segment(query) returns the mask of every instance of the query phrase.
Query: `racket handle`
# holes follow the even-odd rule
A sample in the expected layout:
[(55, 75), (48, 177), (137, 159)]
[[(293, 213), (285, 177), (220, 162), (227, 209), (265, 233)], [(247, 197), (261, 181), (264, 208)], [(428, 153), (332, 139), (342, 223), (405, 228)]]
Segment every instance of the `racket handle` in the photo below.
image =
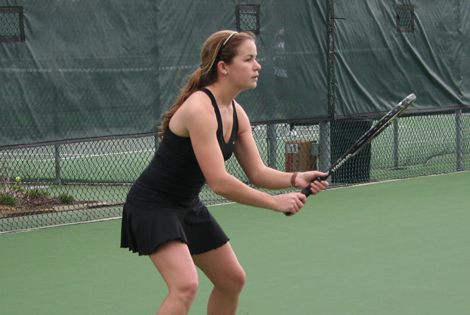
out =
[[(301, 192), (303, 194), (307, 197), (312, 194), (310, 189), (311, 185), (309, 184), (308, 186), (304, 188)], [(283, 212), (285, 216), (289, 216), (293, 213), (289, 212)]]
[(304, 188), (301, 192), (303, 194), (307, 197), (309, 197), (311, 194), (312, 193), (310, 187), (311, 189), (311, 185), (309, 184), (308, 186)]
[[(309, 184), (308, 186), (304, 188), (301, 192), (303, 194), (307, 197), (312, 194), (310, 189), (311, 185)], [(293, 213), (289, 212), (284, 212), (283, 211), (284, 215), (289, 216)]]
[[(310, 184), (304, 188), (301, 192), (303, 194), (307, 197), (309, 197), (312, 193), (310, 187), (311, 189), (311, 184)], [(320, 181), (325, 180), (328, 178), (326, 177), (320, 177), (322, 178), (317, 178), (313, 181)], [(284, 212), (283, 211), (284, 215), (289, 216), (293, 213), (289, 212)]]

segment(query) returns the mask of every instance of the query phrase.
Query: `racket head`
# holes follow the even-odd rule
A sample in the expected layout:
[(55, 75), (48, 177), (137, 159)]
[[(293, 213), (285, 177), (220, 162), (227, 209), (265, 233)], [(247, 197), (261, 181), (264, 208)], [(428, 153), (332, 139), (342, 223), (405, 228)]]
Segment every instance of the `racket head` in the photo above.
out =
[[(413, 93), (403, 99), (396, 107), (391, 110), (386, 114), (372, 127), (357, 140), (335, 163), (331, 165), (329, 169), (325, 172), (328, 174), (327, 177), (318, 178), (315, 180), (326, 180), (330, 175), (350, 158), (356, 154), (381, 133), (395, 120), (399, 117), (412, 105), (416, 98), (416, 95)], [(307, 198), (310, 194), (311, 196), (310, 184), (301, 191)], [(288, 212), (283, 214), (287, 216), (291, 215)]]
[(404, 113), (409, 106), (414, 102), (416, 98), (415, 94), (410, 94), (399, 103), (395, 108), (390, 111), (379, 120), (369, 131), (365, 133), (363, 137), (367, 139), (368, 143), (380, 134), (384, 130), (395, 120)]
[(410, 94), (399, 103), (396, 107), (391, 110), (386, 114), (372, 127), (365, 133), (345, 152), (327, 171), (329, 175), (341, 166), (345, 162), (350, 158), (356, 154), (380, 134), (394, 121), (405, 112), (408, 107), (414, 102), (416, 98), (415, 94)]

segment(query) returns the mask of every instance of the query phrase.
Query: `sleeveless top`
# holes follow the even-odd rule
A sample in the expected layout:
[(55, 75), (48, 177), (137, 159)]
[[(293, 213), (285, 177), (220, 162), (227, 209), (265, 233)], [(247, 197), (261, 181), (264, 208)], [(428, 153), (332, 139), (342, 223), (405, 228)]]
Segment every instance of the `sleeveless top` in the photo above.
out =
[[(182, 210), (189, 208), (199, 202), (199, 194), (202, 188), (205, 183), (205, 179), (197, 160), (189, 137), (182, 137), (175, 134), (167, 127), (159, 147), (152, 161), (136, 181), (132, 187), (128, 195), (128, 201), (134, 204), (171, 206)], [(232, 101), (233, 113), (233, 125), (230, 140), (226, 143), (224, 139), (221, 115), (215, 99), (212, 93), (207, 89), (202, 89), (210, 98), (216, 114), (218, 125), (216, 136), (225, 161), (229, 159), (232, 155), (236, 136), (238, 132), (238, 121), (234, 101)]]

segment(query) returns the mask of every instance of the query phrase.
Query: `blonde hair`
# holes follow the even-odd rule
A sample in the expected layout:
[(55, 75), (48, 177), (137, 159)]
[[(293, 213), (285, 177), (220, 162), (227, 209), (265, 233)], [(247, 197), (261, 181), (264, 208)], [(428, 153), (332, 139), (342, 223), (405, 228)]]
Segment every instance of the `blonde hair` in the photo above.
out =
[(164, 133), (168, 127), (170, 120), (179, 108), (190, 95), (196, 91), (212, 84), (217, 80), (217, 65), (219, 61), (223, 61), (228, 64), (232, 62), (237, 53), (239, 45), (247, 39), (252, 40), (256, 39), (254, 34), (250, 32), (243, 32), (239, 33), (227, 30), (217, 32), (212, 35), (205, 41), (201, 54), (201, 66), (195, 71), (191, 75), (186, 86), (182, 89), (180, 94), (176, 101), (162, 117), (162, 124), (159, 128), (159, 137), (162, 138)]

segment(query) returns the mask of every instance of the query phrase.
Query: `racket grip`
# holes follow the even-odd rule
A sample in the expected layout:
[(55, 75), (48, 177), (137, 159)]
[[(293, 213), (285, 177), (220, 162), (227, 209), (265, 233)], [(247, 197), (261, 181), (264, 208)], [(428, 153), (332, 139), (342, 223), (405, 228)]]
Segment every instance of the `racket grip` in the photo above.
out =
[[(301, 192), (303, 194), (307, 197), (311, 195), (311, 192), (312, 194), (310, 187), (311, 189), (311, 184), (310, 184), (304, 188)], [(326, 180), (328, 178), (326, 177), (321, 177), (319, 178), (314, 179), (318, 181)], [(293, 213), (289, 212), (284, 212), (283, 211), (284, 215), (289, 216)]]
[(310, 189), (311, 187), (310, 183), (308, 186), (304, 188), (301, 192), (303, 194), (307, 197), (311, 195), (311, 193), (312, 193)]
[[(303, 194), (307, 197), (312, 194), (310, 189), (311, 185), (309, 184), (308, 186), (304, 188), (301, 192)], [(283, 211), (284, 215), (289, 216), (293, 213), (289, 212), (284, 212)]]

